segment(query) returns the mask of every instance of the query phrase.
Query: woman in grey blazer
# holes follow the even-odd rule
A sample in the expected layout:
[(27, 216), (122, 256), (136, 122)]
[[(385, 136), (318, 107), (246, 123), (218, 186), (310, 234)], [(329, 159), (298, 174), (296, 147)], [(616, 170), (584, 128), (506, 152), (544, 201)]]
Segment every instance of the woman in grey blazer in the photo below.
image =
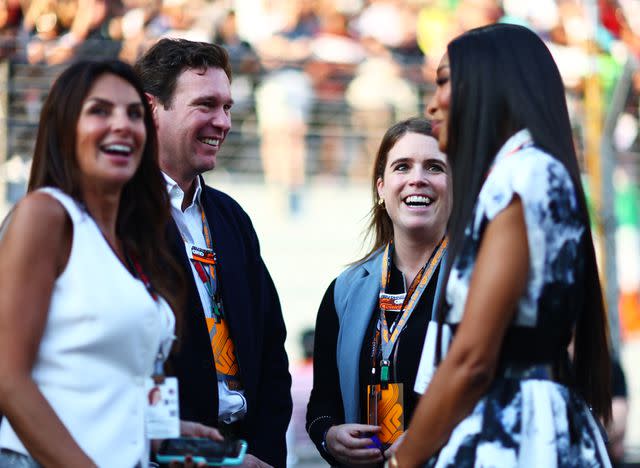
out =
[(373, 239), (372, 250), (337, 277), (329, 286), (318, 311), (314, 356), (314, 383), (307, 412), (307, 430), (322, 456), (332, 465), (375, 465), (383, 462), (385, 450), (403, 434), (417, 401), (417, 395), (413, 390), (420, 353), (431, 315), (440, 267), (447, 243), (445, 233), (451, 202), (447, 157), (439, 150), (429, 122), (423, 118), (410, 118), (389, 128), (382, 139), (375, 161), (372, 182), (373, 202), (369, 232)]

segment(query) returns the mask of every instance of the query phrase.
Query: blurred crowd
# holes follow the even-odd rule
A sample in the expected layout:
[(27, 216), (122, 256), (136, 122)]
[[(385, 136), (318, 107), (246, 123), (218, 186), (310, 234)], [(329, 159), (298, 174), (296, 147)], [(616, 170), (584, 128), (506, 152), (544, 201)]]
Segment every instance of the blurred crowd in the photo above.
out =
[[(579, 89), (591, 66), (587, 50), (600, 52), (605, 64), (599, 66), (606, 83), (617, 68), (607, 62), (624, 63), (628, 54), (640, 54), (640, 2), (636, 0), (541, 0), (534, 2), (523, 0), (101, 0), (0, 0), (0, 55), (23, 63), (57, 65), (76, 57), (118, 57), (131, 63), (160, 37), (181, 37), (224, 44), (230, 53), (234, 67), (234, 96), (238, 107), (256, 106), (266, 180), (298, 187), (305, 174), (304, 136), (314, 106), (337, 118), (327, 120), (318, 131), (326, 136), (341, 134), (341, 116), (347, 115), (350, 124), (367, 136), (372, 128), (381, 129), (402, 118), (421, 112), (426, 84), (433, 83), (435, 67), (447, 41), (465, 30), (501, 20), (528, 25), (547, 41), (557, 61), (568, 89)], [(358, 160), (336, 161), (332, 138), (327, 138), (323, 163), (325, 172), (348, 169), (355, 174), (368, 165)], [(284, 147), (290, 155), (283, 170), (273, 170), (274, 154), (281, 154)], [(375, 147), (379, 133), (366, 147)]]

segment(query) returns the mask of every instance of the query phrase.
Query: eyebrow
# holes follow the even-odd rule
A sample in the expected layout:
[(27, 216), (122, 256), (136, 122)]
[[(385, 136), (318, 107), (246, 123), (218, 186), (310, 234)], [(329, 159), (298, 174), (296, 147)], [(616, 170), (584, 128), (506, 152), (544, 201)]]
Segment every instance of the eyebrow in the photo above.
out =
[(437, 68), (436, 72), (438, 73), (444, 69), (446, 68), (450, 68), (451, 67), (447, 64), (443, 64), (445, 65), (441, 65)]
[[(402, 163), (411, 162), (415, 161), (415, 156), (409, 155), (411, 156), (405, 156), (394, 159), (389, 162), (389, 165), (393, 165), (398, 163)], [(430, 163), (439, 163), (448, 166), (447, 160), (443, 160), (436, 157), (430, 157), (425, 160), (425, 162)]]
[[(210, 95), (208, 96), (201, 96), (197, 97), (192, 101), (191, 102), (192, 105), (196, 105), (203, 102), (213, 101), (215, 102), (220, 101), (219, 97), (214, 95)], [(226, 104), (233, 106), (234, 102), (234, 101), (231, 97), (229, 100), (225, 101), (225, 105)]]

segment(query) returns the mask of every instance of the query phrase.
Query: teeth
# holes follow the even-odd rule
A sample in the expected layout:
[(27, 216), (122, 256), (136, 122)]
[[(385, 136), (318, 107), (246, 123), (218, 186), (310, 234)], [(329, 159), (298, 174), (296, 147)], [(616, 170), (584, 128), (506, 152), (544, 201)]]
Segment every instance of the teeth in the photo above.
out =
[(121, 144), (111, 144), (103, 147), (103, 150), (111, 152), (124, 153), (129, 153), (133, 150), (130, 146)]
[(418, 195), (414, 195), (406, 198), (405, 201), (406, 204), (412, 204), (427, 205), (431, 203), (432, 201), (430, 197)]
[(202, 137), (204, 138), (199, 138), (200, 141), (208, 145), (213, 146), (218, 146), (220, 141), (219, 139), (214, 138)]

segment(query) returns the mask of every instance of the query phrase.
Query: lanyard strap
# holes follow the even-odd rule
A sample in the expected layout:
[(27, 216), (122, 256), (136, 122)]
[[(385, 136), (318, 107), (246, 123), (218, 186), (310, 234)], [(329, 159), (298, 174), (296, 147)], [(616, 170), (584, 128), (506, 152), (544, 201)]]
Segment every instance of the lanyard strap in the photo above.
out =
[[(223, 316), (223, 312), (222, 301), (219, 293), (218, 282), (218, 276), (217, 257), (213, 249), (213, 243), (210, 228), (201, 203), (198, 203), (199, 210), (201, 215), (202, 225), (202, 232), (207, 248), (209, 251), (205, 256), (201, 257), (192, 252), (193, 259), (200, 278), (203, 282), (211, 298), (212, 304), (212, 312), (214, 317), (219, 321)], [(207, 281), (205, 281), (202, 271), (207, 271)]]
[[(141, 280), (148, 292), (156, 303), (158, 302), (158, 296), (151, 284), (149, 279), (138, 260), (136, 256), (130, 256), (125, 250), (125, 256), (139, 279)], [(159, 384), (163, 383), (165, 378), (163, 366), (165, 358), (161, 343), (160, 345), (154, 361), (154, 370), (152, 376), (155, 383)]]
[(142, 282), (146, 289), (156, 303), (158, 301), (158, 297), (148, 277), (144, 271), (136, 256), (132, 256), (125, 250), (124, 255), (133, 270), (138, 278)]
[[(400, 316), (396, 318), (390, 329), (388, 326), (384, 309), (380, 306), (380, 312), (379, 325), (381, 332), (381, 348), (383, 361), (388, 361), (399, 336), (408, 320), (412, 314), (422, 294), (426, 288), (436, 268), (440, 262), (446, 250), (449, 240), (445, 237), (414, 279), (404, 299)], [(382, 266), (380, 298), (386, 294), (386, 288), (389, 282), (390, 274), (391, 257), (393, 250), (392, 243), (389, 243), (386, 248)]]
[[(206, 244), (206, 248), (201, 248), (192, 244), (190, 255), (190, 259), (198, 276), (211, 300), (211, 313), (218, 323), (223, 316), (223, 310), (221, 297), (219, 293), (218, 282), (217, 256), (213, 249), (213, 244), (211, 232), (202, 204), (199, 201), (197, 204), (200, 214), (202, 225), (202, 233)], [(178, 228), (179, 233), (182, 238), (184, 243), (188, 244), (183, 232)]]

